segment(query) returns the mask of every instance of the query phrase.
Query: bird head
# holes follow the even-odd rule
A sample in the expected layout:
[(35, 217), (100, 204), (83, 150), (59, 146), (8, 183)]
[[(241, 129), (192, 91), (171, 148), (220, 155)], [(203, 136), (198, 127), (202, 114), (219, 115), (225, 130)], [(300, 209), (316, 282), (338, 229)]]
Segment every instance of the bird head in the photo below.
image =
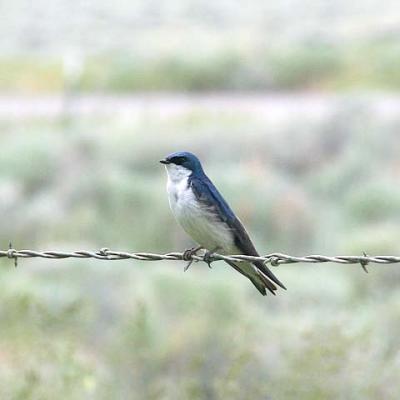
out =
[(201, 164), (198, 158), (193, 154), (189, 152), (176, 152), (169, 155), (164, 159), (159, 161), (166, 166), (168, 174), (171, 176), (189, 176), (193, 174), (198, 174), (203, 172)]

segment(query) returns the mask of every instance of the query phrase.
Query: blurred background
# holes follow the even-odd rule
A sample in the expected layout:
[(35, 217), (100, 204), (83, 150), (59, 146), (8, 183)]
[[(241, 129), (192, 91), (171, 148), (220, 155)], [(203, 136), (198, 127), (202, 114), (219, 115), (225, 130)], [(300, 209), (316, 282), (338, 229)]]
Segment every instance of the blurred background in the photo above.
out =
[[(399, 254), (400, 220), (400, 6), (398, 1), (363, 0), (244, 2), (232, 0), (116, 1), (17, 0), (1, 3), (0, 46), (0, 246), (41, 250), (110, 249), (157, 252), (181, 251), (192, 244), (171, 217), (165, 190), (166, 174), (158, 160), (174, 150), (190, 150), (201, 158), (207, 172), (247, 226), (261, 254), (281, 252), (292, 254)], [(400, 315), (399, 266), (370, 266), (368, 275), (358, 266), (296, 264), (273, 269), (289, 290), (263, 299), (249, 281), (221, 262), (215, 263), (210, 271), (204, 263), (194, 264), (184, 275), (182, 262), (156, 262), (76, 260), (20, 260), (17, 270), (9, 260), (0, 259), (0, 398), (5, 399), (328, 399), (397, 399), (400, 392)]]

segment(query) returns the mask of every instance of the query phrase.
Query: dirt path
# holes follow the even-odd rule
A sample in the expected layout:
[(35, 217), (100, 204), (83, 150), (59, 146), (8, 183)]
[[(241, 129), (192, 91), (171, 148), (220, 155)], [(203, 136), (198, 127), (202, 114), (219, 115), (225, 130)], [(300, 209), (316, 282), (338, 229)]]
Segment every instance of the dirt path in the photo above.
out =
[(66, 113), (79, 116), (94, 116), (98, 114), (113, 116), (122, 116), (127, 115), (133, 117), (152, 112), (161, 117), (172, 117), (189, 112), (224, 113), (240, 113), (249, 114), (262, 119), (283, 119), (296, 114), (305, 114), (310, 117), (322, 117), (341, 108), (361, 106), (369, 107), (372, 113), (377, 113), (381, 117), (391, 118), (400, 115), (400, 97), (391, 94), (357, 95), (330, 95), (308, 94), (234, 94), (157, 94), (140, 94), (129, 96), (105, 95), (47, 96), (28, 96), (0, 95), (0, 119), (53, 118), (61, 117)]

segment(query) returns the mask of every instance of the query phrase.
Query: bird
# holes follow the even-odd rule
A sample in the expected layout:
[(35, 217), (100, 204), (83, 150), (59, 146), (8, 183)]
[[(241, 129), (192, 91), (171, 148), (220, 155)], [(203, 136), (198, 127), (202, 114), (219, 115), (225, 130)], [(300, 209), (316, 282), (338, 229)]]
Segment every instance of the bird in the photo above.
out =
[[(185, 151), (178, 151), (167, 156), (159, 162), (165, 165), (167, 176), (167, 189), (169, 204), (174, 217), (188, 235), (199, 245), (195, 248), (186, 250), (184, 254), (191, 255), (204, 248), (207, 252), (205, 257), (210, 267), (210, 256), (217, 252), (222, 255), (235, 254), (240, 254), (252, 256), (259, 256), (257, 251), (242, 223), (206, 174), (198, 157), (192, 153)], [(249, 262), (241, 262), (225, 261), (232, 267), (250, 280), (261, 294), (265, 296), (267, 290), (275, 295), (278, 287), (287, 289), (261, 260)]]

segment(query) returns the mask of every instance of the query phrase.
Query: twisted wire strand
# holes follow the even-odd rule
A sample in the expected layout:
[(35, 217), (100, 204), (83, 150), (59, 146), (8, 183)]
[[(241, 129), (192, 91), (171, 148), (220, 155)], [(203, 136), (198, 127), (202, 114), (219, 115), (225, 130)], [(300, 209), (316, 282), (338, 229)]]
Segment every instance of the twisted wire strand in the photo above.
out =
[(391, 264), (400, 263), (400, 256), (369, 256), (365, 253), (361, 256), (325, 256), (321, 255), (295, 256), (279, 253), (272, 253), (257, 257), (245, 255), (223, 255), (216, 253), (211, 254), (206, 260), (204, 255), (198, 255), (194, 254), (190, 255), (180, 252), (173, 252), (161, 254), (142, 252), (135, 252), (115, 251), (105, 248), (95, 251), (78, 250), (69, 252), (58, 251), (17, 250), (11, 247), (7, 250), (0, 250), (0, 257), (6, 257), (14, 260), (16, 266), (18, 258), (32, 258), (63, 259), (70, 258), (108, 260), (110, 261), (131, 259), (143, 261), (177, 260), (190, 261), (203, 261), (210, 262), (222, 260), (238, 262), (253, 261), (260, 261), (273, 266), (278, 266), (282, 264), (305, 263), (321, 263), (360, 264), (367, 273), (366, 265), (373, 263), (378, 264)]

